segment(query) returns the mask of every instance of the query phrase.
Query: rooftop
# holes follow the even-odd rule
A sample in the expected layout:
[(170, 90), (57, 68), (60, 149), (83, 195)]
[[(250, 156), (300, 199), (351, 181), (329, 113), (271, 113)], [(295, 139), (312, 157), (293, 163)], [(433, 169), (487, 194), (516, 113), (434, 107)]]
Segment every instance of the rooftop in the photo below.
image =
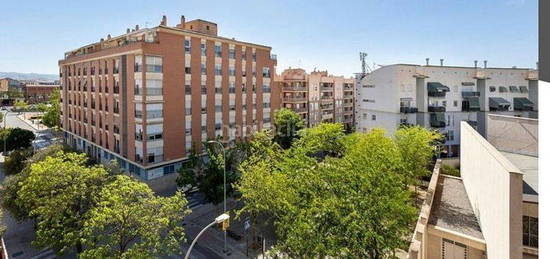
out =
[(523, 174), (523, 200), (531, 202), (538, 202), (538, 157), (508, 152), (500, 152), (513, 164), (520, 169)]
[(433, 203), (431, 209), (429, 220), (429, 224), (479, 239), (483, 240), (484, 238), (480, 226), (472, 208), (465, 188), (461, 178), (443, 175), (440, 175), (438, 181)]

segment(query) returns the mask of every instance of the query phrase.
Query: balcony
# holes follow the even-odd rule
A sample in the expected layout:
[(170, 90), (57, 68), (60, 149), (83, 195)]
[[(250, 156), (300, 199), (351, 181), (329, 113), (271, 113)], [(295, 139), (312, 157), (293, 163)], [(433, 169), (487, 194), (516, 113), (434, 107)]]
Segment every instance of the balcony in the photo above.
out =
[(449, 87), (446, 86), (438, 82), (428, 82), (427, 84), (428, 92), (428, 96), (431, 97), (445, 97), (447, 92), (451, 91), (450, 90)]
[(446, 107), (442, 106), (431, 105), (429, 106), (428, 107), (428, 112), (444, 112), (446, 111)]
[(480, 96), (480, 92), (476, 91), (464, 91), (462, 92), (462, 96), (463, 98), (472, 97), (478, 97)]
[(334, 118), (332, 117), (334, 117), (332, 113), (325, 113), (327, 114), (322, 114), (322, 120), (329, 120)]
[(446, 126), (445, 116), (444, 113), (431, 113), (430, 116), (430, 126), (436, 128), (442, 128)]
[(309, 90), (304, 86), (287, 86), (283, 87), (283, 92), (286, 91), (293, 91), (306, 92)]
[(334, 106), (331, 104), (329, 105), (322, 105), (320, 106), (321, 110), (334, 110)]
[(331, 86), (324, 86), (320, 87), (320, 90), (324, 92), (329, 91), (331, 92), (335, 89)]
[(418, 112), (418, 108), (416, 107), (400, 107), (400, 113), (416, 113)]
[(293, 108), (291, 109), (297, 113), (307, 113), (308, 111), (308, 109), (306, 108)]
[(289, 96), (291, 97), (286, 96), (284, 98), (283, 96), (283, 101), (286, 102), (306, 102), (306, 98), (304, 97), (295, 97)]
[(345, 102), (341, 105), (344, 107), (353, 107), (353, 105), (354, 107), (353, 102)]

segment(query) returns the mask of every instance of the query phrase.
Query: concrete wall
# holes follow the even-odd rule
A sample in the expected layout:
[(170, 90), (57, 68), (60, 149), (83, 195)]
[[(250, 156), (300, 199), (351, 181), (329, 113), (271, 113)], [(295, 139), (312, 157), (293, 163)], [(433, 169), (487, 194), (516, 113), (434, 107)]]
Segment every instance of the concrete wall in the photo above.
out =
[(505, 259), (522, 258), (522, 176), (519, 169), (509, 161), (494, 147), (465, 122), (461, 122), (461, 150), (460, 159), (461, 175), (472, 206), (480, 224), (487, 246), (487, 258)]

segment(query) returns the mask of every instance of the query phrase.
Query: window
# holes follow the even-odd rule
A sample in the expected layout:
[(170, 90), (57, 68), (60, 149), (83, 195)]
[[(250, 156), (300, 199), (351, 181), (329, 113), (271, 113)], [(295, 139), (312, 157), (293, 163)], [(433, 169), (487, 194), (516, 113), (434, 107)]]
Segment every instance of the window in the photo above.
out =
[(191, 67), (185, 67), (185, 73), (187, 74), (191, 74)]
[(531, 247), (537, 247), (538, 249), (538, 218), (531, 217), (527, 216), (523, 216), (523, 245)]
[(230, 48), (229, 51), (229, 59), (235, 59), (235, 49)]
[(222, 92), (222, 88), (220, 87), (215, 87), (215, 93), (217, 94), (221, 94)]
[(263, 67), (262, 73), (263, 71), (263, 77), (266, 78), (270, 78), (270, 71), (269, 67)]
[(185, 94), (191, 94), (191, 86), (189, 85), (185, 85)]
[(528, 91), (528, 90), (527, 86), (520, 86), (519, 89), (521, 93), (527, 93)]
[(442, 101), (442, 105), (443, 107), (447, 107), (447, 101), (443, 100), (445, 101)]
[(376, 115), (372, 115), (371, 117), (373, 121), (376, 120)]
[(142, 56), (138, 55), (139, 56), (135, 56), (135, 59), (134, 72), (142, 72)]
[(203, 43), (201, 43), (201, 54), (202, 56), (206, 56), (206, 45)]
[(162, 72), (162, 59), (161, 57), (151, 56), (146, 56), (146, 72)]
[(490, 86), (489, 88), (490, 92), (495, 92), (496, 91), (496, 87), (494, 86)]
[(500, 93), (504, 93), (508, 92), (508, 89), (507, 88), (503, 86), (499, 86), (499, 91)]
[(520, 92), (517, 86), (509, 86), (509, 89), (511, 93), (518, 93)]
[(206, 64), (202, 63), (201, 66), (201, 73), (202, 75), (206, 75), (207, 71), (206, 66)]
[(456, 107), (458, 106), (458, 101), (456, 100), (453, 101), (453, 106)]
[(201, 94), (206, 94), (207, 93), (207, 89), (206, 85), (201, 85)]
[(222, 69), (221, 64), (215, 64), (215, 75), (222, 75)]
[(235, 68), (234, 66), (230, 66), (229, 69), (229, 76), (235, 76), (236, 72), (235, 73)]
[(191, 44), (190, 40), (185, 40), (185, 54), (190, 54), (191, 52)]
[(269, 86), (270, 85), (264, 84), (262, 89), (263, 91), (263, 93), (270, 93), (270, 89), (271, 90)]
[(215, 56), (218, 57), (222, 57), (222, 49), (221, 45), (215, 45)]

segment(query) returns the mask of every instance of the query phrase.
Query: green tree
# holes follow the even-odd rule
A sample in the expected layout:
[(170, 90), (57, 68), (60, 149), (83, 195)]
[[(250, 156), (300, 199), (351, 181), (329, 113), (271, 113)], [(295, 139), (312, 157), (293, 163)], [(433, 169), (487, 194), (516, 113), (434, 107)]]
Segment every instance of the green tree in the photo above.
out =
[(21, 222), (30, 218), (30, 211), (31, 209), (30, 204), (22, 203), (18, 203), (18, 192), (22, 184), (28, 177), (30, 169), (29, 165), (43, 161), (48, 157), (55, 157), (64, 153), (60, 151), (69, 151), (69, 149), (66, 145), (58, 144), (54, 144), (35, 153), (26, 160), (24, 169), (20, 173), (6, 177), (4, 180), (0, 189), (0, 199), (3, 208), (7, 209), (14, 218), (20, 222)]
[(3, 219), (3, 212), (0, 208), (0, 237), (3, 236), (4, 233), (6, 229), (6, 227), (3, 222), (4, 222)]
[(4, 119), (4, 113), (0, 112), (0, 123), (2, 123)]
[(299, 132), (300, 138), (292, 144), (304, 148), (308, 155), (314, 155), (317, 157), (323, 158), (327, 155), (334, 157), (341, 156), (344, 151), (343, 140), (345, 136), (343, 124), (337, 123), (322, 123), (315, 127), (303, 129)]
[(88, 212), (94, 205), (102, 186), (107, 182), (108, 174), (104, 168), (99, 166), (86, 167), (86, 158), (85, 154), (67, 153), (60, 153), (53, 157), (48, 157), (43, 161), (31, 164), (28, 177), (22, 181), (20, 189), (17, 193), (17, 203), (30, 207), (30, 217), (37, 220), (36, 238), (33, 244), (39, 247), (50, 247), (62, 253), (74, 246), (78, 252), (82, 252), (81, 239), (82, 228)]
[(86, 248), (84, 252), (80, 254), (80, 258), (151, 258), (176, 253), (185, 239), (183, 224), (183, 218), (191, 212), (186, 207), (187, 202), (182, 193), (178, 193), (171, 197), (157, 197), (147, 185), (120, 174), (113, 182), (105, 186), (100, 192), (98, 205), (90, 211), (88, 219), (84, 222), (83, 237)]
[(20, 111), (24, 111), (28, 109), (28, 105), (27, 102), (20, 100), (19, 100), (15, 102), (14, 107), (16, 110)]
[(50, 105), (51, 106), (47, 107), (46, 112), (42, 118), (42, 122), (48, 127), (53, 128), (59, 127), (60, 125), (60, 96), (59, 91), (54, 91), (51, 96), (50, 99)]
[(19, 128), (7, 128), (0, 130), (0, 149), (4, 150), (3, 149), (4, 145), (4, 140), (5, 142), (6, 151), (10, 151), (23, 148), (27, 148), (31, 147), (32, 142), (35, 138), (35, 134), (31, 131)]
[(11, 175), (19, 173), (26, 167), (26, 161), (31, 155), (32, 157), (32, 150), (30, 149), (20, 149), (14, 151), (5, 159), (4, 166), (4, 173), (7, 175)]
[(198, 182), (197, 179), (204, 169), (204, 163), (200, 155), (193, 149), (189, 155), (188, 159), (181, 167), (178, 172), (179, 176), (176, 180), (177, 185), (180, 187), (189, 187), (193, 188), (198, 186)]
[[(403, 175), (404, 163), (403, 158), (395, 142), (380, 130), (374, 130), (366, 134), (360, 133), (342, 138), (342, 128), (325, 125), (308, 133), (289, 149), (285, 151), (277, 150), (277, 146), (253, 142), (250, 146), (265, 150), (253, 154), (241, 165), (242, 177), (237, 186), (245, 205), (239, 214), (246, 213), (254, 218), (267, 217), (273, 222), (277, 236), (276, 250), (292, 258), (386, 258), (403, 245), (403, 238), (409, 233), (416, 216), (416, 211), (411, 202), (411, 193), (405, 184), (406, 180)], [(339, 156), (328, 156), (320, 162), (309, 154), (309, 150), (321, 150), (328, 153), (339, 153)]]
[(286, 108), (283, 108), (276, 111), (274, 119), (274, 125), (276, 130), (274, 139), (282, 148), (286, 149), (290, 148), (291, 144), (294, 139), (298, 138), (298, 131), (304, 128), (304, 123), (302, 119), (298, 114), (291, 110)]
[(408, 178), (410, 184), (416, 184), (416, 181), (421, 177), (429, 175), (431, 170), (428, 168), (436, 151), (436, 143), (444, 137), (436, 131), (426, 129), (419, 126), (409, 126), (407, 127), (403, 127), (397, 130), (395, 134), (395, 139), (400, 152), (404, 160), (404, 173), (407, 180)]
[[(36, 105), (36, 110), (38, 110), (40, 112), (45, 112), (47, 111), (49, 107), (44, 103), (40, 103)], [(58, 93), (57, 95), (59, 95)]]

